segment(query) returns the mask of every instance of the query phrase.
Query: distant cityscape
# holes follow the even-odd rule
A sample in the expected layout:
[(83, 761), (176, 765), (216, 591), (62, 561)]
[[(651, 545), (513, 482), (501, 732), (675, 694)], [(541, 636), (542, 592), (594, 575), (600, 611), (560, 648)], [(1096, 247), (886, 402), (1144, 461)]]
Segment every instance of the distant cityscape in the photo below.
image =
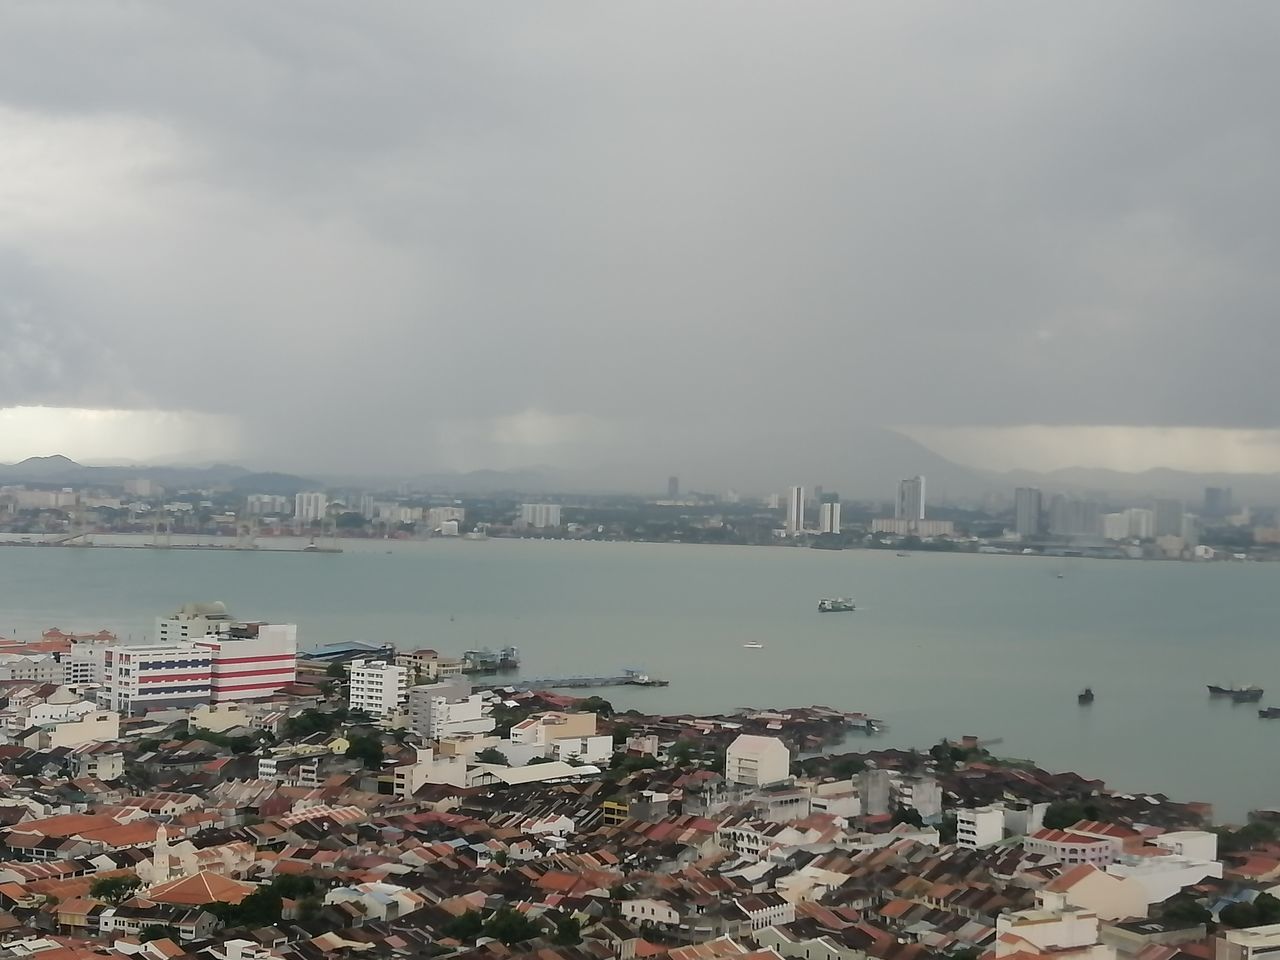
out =
[(1085, 496), (1024, 486), (964, 503), (931, 500), (925, 475), (906, 477), (880, 500), (849, 499), (821, 486), (793, 485), (783, 492), (751, 497), (729, 490), (716, 493), (683, 490), (678, 476), (669, 476), (663, 494), (651, 497), (621, 494), (467, 494), (419, 489), (403, 483), (394, 489), (298, 488), (301, 478), (266, 473), (261, 489), (222, 485), (167, 488), (142, 475), (114, 484), (11, 483), (0, 487), (0, 544), (94, 545), (96, 535), (137, 534), (150, 546), (172, 546), (174, 536), (209, 538), (243, 550), (271, 544), (275, 538), (306, 538), (313, 549), (335, 549), (343, 538), (391, 538), (395, 539), (521, 537), (811, 546), (822, 549), (887, 548), (1084, 556), (1133, 559), (1280, 559), (1280, 523), (1274, 506), (1237, 503), (1229, 486), (1207, 486), (1200, 502), (1101, 494)]

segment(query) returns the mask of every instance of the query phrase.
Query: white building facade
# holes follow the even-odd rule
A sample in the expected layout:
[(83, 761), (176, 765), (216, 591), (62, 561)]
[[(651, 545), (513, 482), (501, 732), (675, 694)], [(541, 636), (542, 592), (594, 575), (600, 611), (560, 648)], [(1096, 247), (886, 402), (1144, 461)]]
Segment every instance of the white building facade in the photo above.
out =
[(374, 717), (386, 717), (408, 701), (408, 671), (404, 667), (380, 661), (353, 660), (350, 667), (349, 706), (354, 711), (362, 711)]

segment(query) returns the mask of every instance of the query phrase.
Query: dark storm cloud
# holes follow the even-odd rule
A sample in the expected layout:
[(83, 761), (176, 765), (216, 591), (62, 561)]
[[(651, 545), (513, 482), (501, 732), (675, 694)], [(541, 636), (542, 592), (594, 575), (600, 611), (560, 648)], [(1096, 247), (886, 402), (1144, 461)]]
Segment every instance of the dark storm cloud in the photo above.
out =
[(204, 410), (241, 419), (249, 456), (336, 468), (364, 455), (395, 467), (612, 460), (659, 444), (671, 461), (712, 441), (746, 449), (803, 421), (839, 429), (865, 423), (1276, 426), (1269, 381), (1280, 338), (1277, 303), (1276, 62), (1271, 49), (1280, 14), (1272, 4), (854, 5), (841, 3), (169, 4), (9, 4), (0, 11), (0, 235), (0, 276), (29, 278), (0, 290), (1, 401)]

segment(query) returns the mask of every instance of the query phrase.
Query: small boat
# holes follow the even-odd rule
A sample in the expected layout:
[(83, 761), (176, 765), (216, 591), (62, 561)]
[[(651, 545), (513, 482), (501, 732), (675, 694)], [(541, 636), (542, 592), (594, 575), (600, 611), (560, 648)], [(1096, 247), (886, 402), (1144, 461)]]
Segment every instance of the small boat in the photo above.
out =
[(1231, 693), (1232, 703), (1248, 703), (1260, 701), (1264, 693), (1263, 687), (1251, 686), (1235, 690)]
[(764, 648), (764, 644), (759, 642), (748, 642), (743, 644), (744, 649), (758, 650)]
[(846, 598), (836, 598), (832, 599), (821, 599), (818, 604), (818, 611), (826, 613), (833, 612), (852, 612), (855, 608), (854, 602)]
[(1095, 697), (1091, 687), (1087, 687), (1078, 694), (1077, 700), (1079, 704), (1084, 705), (1090, 704), (1094, 701)]
[(1259, 709), (1258, 714), (1260, 718), (1269, 719), (1273, 719), (1280, 718), (1280, 707), (1269, 707), (1265, 708)]
[(909, 558), (911, 553), (903, 551), (898, 551), (895, 555), (900, 558)]

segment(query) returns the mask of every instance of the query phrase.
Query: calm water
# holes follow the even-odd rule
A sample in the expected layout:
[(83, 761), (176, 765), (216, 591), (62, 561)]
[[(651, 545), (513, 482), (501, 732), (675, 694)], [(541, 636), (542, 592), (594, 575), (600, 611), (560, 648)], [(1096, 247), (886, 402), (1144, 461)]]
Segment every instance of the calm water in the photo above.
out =
[[(517, 644), (529, 676), (604, 673), (635, 665), (673, 682), (667, 689), (619, 689), (604, 692), (616, 705), (663, 711), (715, 711), (741, 706), (827, 705), (869, 712), (891, 724), (876, 744), (925, 747), (944, 736), (1003, 737), (996, 752), (1105, 778), (1114, 788), (1152, 790), (1215, 803), (1220, 819), (1240, 818), (1248, 808), (1280, 804), (1280, 721), (1260, 721), (1255, 707), (1208, 701), (1205, 682), (1254, 682), (1269, 688), (1263, 703), (1280, 703), (1280, 676), (1274, 651), (1280, 565), (1082, 561), (918, 554), (903, 559), (886, 552), (519, 541), (435, 542), (348, 545), (341, 555), (0, 548), (0, 633), (31, 637), (42, 628), (110, 629), (139, 638), (152, 630), (153, 618), (191, 600), (224, 599), (239, 616), (298, 622), (305, 645), (357, 638), (459, 652), (471, 646)], [(818, 597), (854, 595), (861, 608), (851, 615), (818, 615)], [(1074, 695), (1087, 684), (1098, 693), (1092, 708), (1078, 708)], [(746, 641), (762, 641), (764, 650), (743, 650)]]

